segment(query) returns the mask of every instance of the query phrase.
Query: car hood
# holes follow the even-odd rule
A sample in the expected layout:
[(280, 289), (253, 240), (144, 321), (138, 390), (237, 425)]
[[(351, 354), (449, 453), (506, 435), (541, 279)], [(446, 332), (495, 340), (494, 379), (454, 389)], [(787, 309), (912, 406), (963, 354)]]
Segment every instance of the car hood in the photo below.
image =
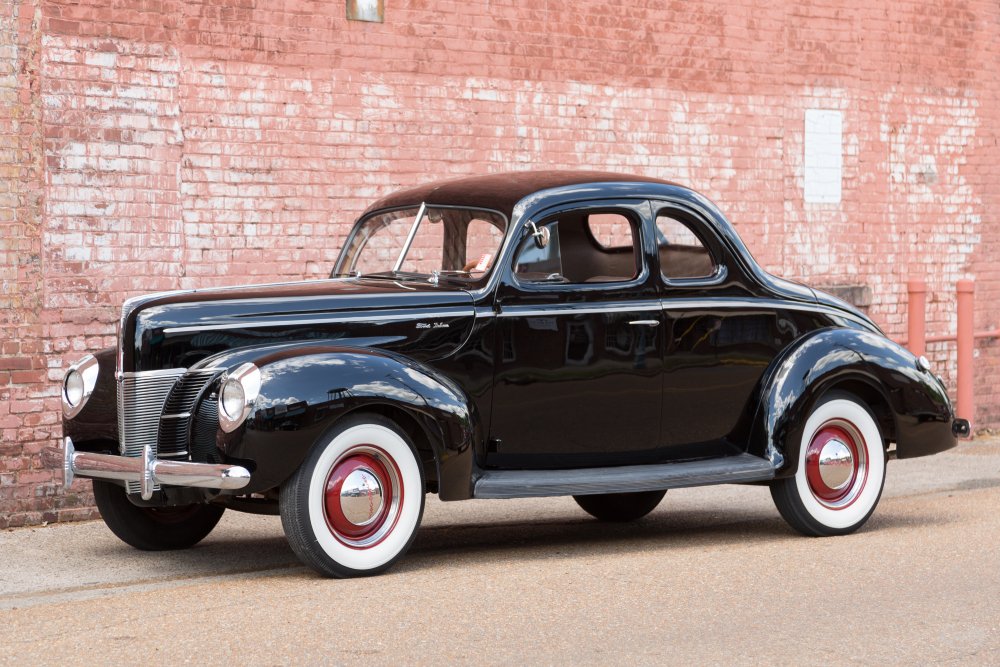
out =
[(125, 305), (122, 322), (122, 369), (130, 372), (191, 366), (208, 357), (236, 348), (294, 342), (330, 341), (348, 345), (375, 346), (412, 354), (420, 360), (448, 356), (469, 335), (474, 319), (473, 297), (465, 290), (422, 282), (351, 278), (162, 293), (130, 300)]

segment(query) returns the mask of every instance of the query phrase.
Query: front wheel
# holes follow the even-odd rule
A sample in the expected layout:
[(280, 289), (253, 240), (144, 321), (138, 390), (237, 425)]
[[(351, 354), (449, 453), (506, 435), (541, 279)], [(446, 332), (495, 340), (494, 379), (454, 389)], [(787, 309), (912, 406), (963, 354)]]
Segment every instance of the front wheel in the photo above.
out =
[(869, 410), (853, 396), (837, 394), (817, 405), (807, 420), (800, 445), (797, 469), (794, 476), (776, 481), (770, 486), (773, 499), (781, 515), (795, 529), (806, 536), (825, 536), (849, 534), (862, 526), (873, 512), (881, 496), (886, 472), (886, 455), (879, 427)]
[(290, 546), (302, 562), (322, 575), (334, 577), (351, 577), (377, 574), (387, 569), (406, 552), (415, 536), (424, 508), (424, 485), (422, 468), (410, 439), (392, 422), (375, 414), (347, 419), (313, 449), (299, 468), (281, 488), (279, 502), (282, 524)]
[(636, 520), (649, 514), (660, 502), (666, 493), (665, 489), (655, 491), (572, 496), (578, 505), (587, 512), (599, 520), (609, 522), (627, 522)]
[(200, 504), (172, 507), (139, 507), (129, 500), (123, 487), (115, 483), (101, 480), (93, 480), (93, 490), (96, 504), (103, 520), (111, 531), (124, 542), (140, 550), (153, 551), (185, 549), (197, 544), (213, 530), (226, 509), (220, 505)]

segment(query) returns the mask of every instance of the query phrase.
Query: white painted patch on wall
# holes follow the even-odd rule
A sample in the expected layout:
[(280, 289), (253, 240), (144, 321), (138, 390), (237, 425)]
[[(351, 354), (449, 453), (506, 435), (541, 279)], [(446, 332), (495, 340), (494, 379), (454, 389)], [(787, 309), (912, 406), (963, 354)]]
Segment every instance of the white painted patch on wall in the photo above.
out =
[(384, 22), (384, 4), (383, 0), (347, 0), (347, 18), (351, 20), (374, 22)]
[(806, 203), (841, 203), (841, 192), (843, 157), (842, 125), (843, 120), (841, 111), (818, 109), (806, 109), (805, 114), (804, 168), (804, 197)]

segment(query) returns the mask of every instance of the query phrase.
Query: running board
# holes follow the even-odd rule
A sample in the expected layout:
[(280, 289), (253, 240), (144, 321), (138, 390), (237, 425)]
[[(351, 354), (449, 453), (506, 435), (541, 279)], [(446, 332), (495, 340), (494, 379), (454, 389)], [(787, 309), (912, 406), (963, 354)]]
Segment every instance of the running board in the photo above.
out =
[(636, 492), (719, 484), (767, 481), (774, 478), (774, 469), (769, 461), (747, 454), (714, 459), (662, 464), (559, 470), (518, 470), (485, 472), (475, 483), (473, 497), (495, 499)]

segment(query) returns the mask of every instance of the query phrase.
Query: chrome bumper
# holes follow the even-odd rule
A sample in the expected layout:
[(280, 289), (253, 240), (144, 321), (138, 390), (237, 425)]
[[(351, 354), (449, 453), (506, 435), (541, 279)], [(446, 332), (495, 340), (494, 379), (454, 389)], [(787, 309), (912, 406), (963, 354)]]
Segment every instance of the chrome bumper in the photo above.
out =
[(50, 447), (45, 450), (46, 463), (54, 467), (62, 466), (64, 483), (67, 488), (76, 476), (80, 477), (140, 482), (141, 497), (147, 500), (152, 497), (154, 484), (231, 490), (245, 487), (250, 481), (250, 472), (242, 466), (186, 462), (156, 459), (148, 446), (144, 448), (143, 456), (133, 457), (85, 452), (76, 452), (71, 438), (66, 437), (62, 448)]

